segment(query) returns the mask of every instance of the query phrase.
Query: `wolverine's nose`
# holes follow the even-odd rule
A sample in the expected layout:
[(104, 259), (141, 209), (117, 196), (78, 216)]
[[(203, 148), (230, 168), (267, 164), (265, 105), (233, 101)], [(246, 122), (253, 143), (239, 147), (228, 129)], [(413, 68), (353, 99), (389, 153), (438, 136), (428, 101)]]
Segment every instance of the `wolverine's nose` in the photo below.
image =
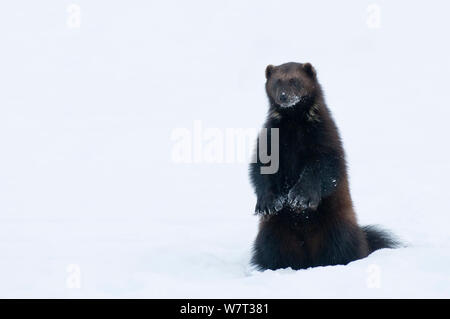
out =
[(280, 102), (286, 102), (287, 100), (287, 94), (285, 92), (281, 92), (279, 98)]

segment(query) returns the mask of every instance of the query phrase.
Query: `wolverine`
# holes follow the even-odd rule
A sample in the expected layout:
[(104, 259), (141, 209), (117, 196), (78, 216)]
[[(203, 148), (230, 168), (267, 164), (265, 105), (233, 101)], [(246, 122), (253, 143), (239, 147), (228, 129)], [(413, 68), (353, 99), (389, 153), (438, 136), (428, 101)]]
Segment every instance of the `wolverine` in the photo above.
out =
[[(268, 131), (267, 145), (268, 151), (278, 150), (278, 171), (267, 174), (261, 169), (268, 165), (258, 158), (259, 150), (257, 146), (255, 160), (250, 165), (250, 179), (257, 198), (255, 212), (260, 218), (259, 230), (253, 247), (252, 264), (261, 270), (285, 268), (300, 269), (319, 266), (347, 264), (352, 261), (366, 257), (375, 250), (383, 248), (395, 248), (398, 244), (389, 233), (372, 226), (362, 227), (358, 225), (350, 194), (345, 154), (337, 127), (328, 108), (314, 67), (309, 63), (298, 63), (290, 62), (278, 66), (268, 65), (265, 72), (266, 80), (265, 88), (269, 102), (268, 114), (264, 127)], [(274, 147), (270, 134), (271, 129), (278, 129), (278, 146)]]

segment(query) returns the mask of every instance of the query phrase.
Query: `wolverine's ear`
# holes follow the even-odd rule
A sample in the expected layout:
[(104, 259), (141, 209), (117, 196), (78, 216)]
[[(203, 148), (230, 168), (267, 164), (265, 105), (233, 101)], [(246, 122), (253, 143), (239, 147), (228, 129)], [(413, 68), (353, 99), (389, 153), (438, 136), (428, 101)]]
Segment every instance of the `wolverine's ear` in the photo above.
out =
[(309, 75), (312, 77), (315, 77), (316, 76), (316, 72), (313, 66), (309, 63), (304, 63), (303, 66), (304, 71)]
[(266, 79), (269, 79), (273, 72), (274, 66), (272, 65), (268, 65), (266, 68), (265, 73)]

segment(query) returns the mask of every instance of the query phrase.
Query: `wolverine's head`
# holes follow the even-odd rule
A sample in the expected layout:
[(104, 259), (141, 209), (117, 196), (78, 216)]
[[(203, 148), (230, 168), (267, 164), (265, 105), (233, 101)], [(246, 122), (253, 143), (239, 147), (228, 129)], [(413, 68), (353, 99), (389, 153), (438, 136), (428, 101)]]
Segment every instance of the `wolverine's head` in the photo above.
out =
[(313, 67), (310, 63), (298, 63), (290, 62), (278, 66), (268, 65), (266, 69), (266, 91), (272, 106), (280, 109), (291, 108), (313, 100), (319, 90), (319, 86), (317, 82), (315, 69)]

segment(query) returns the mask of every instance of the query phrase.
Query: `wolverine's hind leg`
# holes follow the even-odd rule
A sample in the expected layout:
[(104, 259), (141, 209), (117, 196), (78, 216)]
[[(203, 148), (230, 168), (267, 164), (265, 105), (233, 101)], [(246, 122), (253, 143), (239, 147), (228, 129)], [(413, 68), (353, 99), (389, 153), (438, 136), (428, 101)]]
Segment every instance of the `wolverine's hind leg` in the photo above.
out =
[(318, 255), (316, 260), (317, 266), (336, 265), (345, 265), (352, 261), (366, 257), (368, 254), (368, 244), (363, 232), (358, 225), (346, 224), (341, 224), (329, 230), (324, 238), (322, 249)]
[(254, 243), (253, 252), (251, 263), (261, 270), (270, 269), (288, 268), (299, 269), (307, 268), (311, 266), (311, 261), (305, 247), (303, 238), (291, 226), (291, 222), (285, 217), (279, 215), (271, 217), (268, 221), (261, 221), (260, 228), (258, 234)]

